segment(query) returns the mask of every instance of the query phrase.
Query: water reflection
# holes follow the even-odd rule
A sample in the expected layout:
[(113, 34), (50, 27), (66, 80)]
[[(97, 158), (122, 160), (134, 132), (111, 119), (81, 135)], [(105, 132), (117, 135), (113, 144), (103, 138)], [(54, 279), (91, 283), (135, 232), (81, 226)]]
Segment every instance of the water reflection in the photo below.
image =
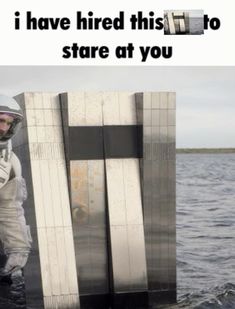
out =
[(26, 309), (25, 286), (23, 277), (13, 277), (12, 279), (5, 277), (0, 283), (0, 308), (3, 309)]

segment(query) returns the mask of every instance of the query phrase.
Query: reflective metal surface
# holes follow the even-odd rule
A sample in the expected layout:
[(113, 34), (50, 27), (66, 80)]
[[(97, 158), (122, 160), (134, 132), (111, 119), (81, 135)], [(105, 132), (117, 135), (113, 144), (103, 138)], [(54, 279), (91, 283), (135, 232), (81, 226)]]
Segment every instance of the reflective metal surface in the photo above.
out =
[[(67, 126), (100, 126), (115, 126), (143, 124), (143, 159), (126, 158), (108, 159), (109, 135), (103, 133), (104, 155), (105, 161), (92, 158), (92, 160), (72, 160), (69, 167), (70, 175), (73, 223), (80, 288), (81, 295), (104, 294), (113, 290), (114, 293), (129, 293), (147, 291), (147, 282), (149, 291), (175, 291), (176, 287), (175, 242), (175, 93), (144, 93), (136, 96), (137, 111), (135, 108), (135, 102), (133, 94), (112, 92), (108, 93), (91, 93), (67, 94), (68, 118)], [(107, 190), (107, 214), (105, 207), (105, 190)], [(141, 176), (142, 178), (142, 197), (141, 195)], [(143, 225), (143, 211), (144, 213), (144, 228)], [(148, 269), (146, 271), (146, 257)]]
[[(37, 292), (40, 298), (44, 297), (44, 307), (49, 308), (57, 306), (66, 307), (66, 303), (74, 307), (79, 306), (77, 277), (79, 282), (79, 294), (82, 308), (95, 308), (94, 303), (99, 299), (101, 308), (129, 308), (134, 304), (135, 308), (146, 308), (146, 296), (148, 291), (151, 306), (158, 297), (154, 298), (155, 293), (160, 292), (174, 300), (176, 295), (176, 255), (175, 202), (175, 94), (166, 92), (133, 94), (113, 92), (100, 92), (92, 93), (80, 92), (60, 95), (61, 112), (59, 108), (58, 96), (51, 94), (27, 94), (19, 98), (22, 102), (27, 101), (27, 119), (16, 146), (16, 152), (22, 159), (22, 164), (29, 191), (29, 198), (26, 204), (26, 215), (32, 228), (34, 247), (25, 271), (26, 291), (32, 300)], [(90, 128), (99, 130), (97, 145), (101, 148), (99, 160), (95, 157), (96, 153), (92, 153), (92, 157), (70, 158), (69, 126), (75, 130), (81, 126), (86, 128), (81, 135)], [(138, 159), (138, 155), (133, 156), (132, 148), (140, 148), (138, 143), (134, 143), (130, 151), (116, 153), (116, 148), (129, 148), (132, 136), (138, 135), (131, 127), (143, 125), (143, 158)], [(70, 198), (71, 210), (69, 206), (67, 184), (71, 190)], [(60, 113), (62, 114), (64, 140), (62, 136)], [(121, 135), (124, 143), (114, 143)], [(89, 144), (85, 136), (81, 143)], [(65, 166), (70, 176), (66, 179)], [(75, 257), (74, 255), (73, 240), (75, 244)], [(70, 140), (71, 144), (77, 140)], [(64, 158), (65, 147), (66, 164)]]
[[(112, 264), (113, 280), (114, 293), (140, 291), (147, 291), (147, 280), (145, 251), (142, 208), (139, 167), (139, 160), (130, 158), (128, 159), (106, 159), (107, 190), (110, 240)], [(104, 114), (104, 125), (110, 124), (123, 125), (133, 125), (137, 124), (134, 100), (134, 96), (127, 93), (105, 93), (104, 98), (103, 112)], [(145, 116), (149, 120), (149, 117)]]
[(176, 216), (175, 211), (175, 94), (171, 93), (161, 92), (162, 93), (140, 94), (136, 94), (137, 112), (139, 124), (143, 118), (143, 144), (144, 146), (142, 167), (143, 177), (143, 204), (147, 265), (149, 291), (157, 292), (166, 291), (173, 291), (176, 296), (176, 231), (175, 220)]
[(88, 161), (70, 161), (71, 181), (71, 190), (72, 212), (74, 236), (76, 252), (77, 267), (79, 276), (79, 287), (81, 295), (101, 293), (108, 293), (109, 289), (108, 284), (108, 276), (107, 247), (106, 224), (105, 196), (104, 187), (104, 162), (101, 160), (92, 160)]
[(139, 166), (138, 159), (106, 159), (107, 183), (107, 187), (109, 211), (110, 232), (112, 259), (113, 274), (114, 292), (121, 292), (142, 291), (147, 289), (147, 281), (146, 266), (143, 224), (141, 198), (139, 178)]
[(165, 34), (190, 34), (189, 19), (189, 12), (171, 11), (165, 11), (164, 18), (164, 26)]
[[(105, 194), (104, 160), (87, 159), (81, 160), (71, 160), (70, 145), (66, 142), (65, 144), (68, 162), (70, 162), (68, 167), (71, 192), (71, 196), (72, 216), (77, 268), (78, 272), (79, 288), (80, 295), (109, 294), (109, 288), (108, 258), (107, 247), (106, 214)], [(65, 112), (63, 117), (65, 140), (69, 140), (67, 126), (71, 127), (80, 126), (84, 127), (91, 126), (102, 126), (102, 92), (90, 93), (80, 92), (78, 93), (70, 93), (61, 95), (62, 108)], [(71, 143), (77, 143), (74, 139)]]
[(38, 93), (25, 93), (17, 98), (24, 108), (25, 116), (25, 120), (20, 137), (15, 145), (15, 150), (21, 160), (23, 173), (26, 181), (29, 194), (28, 199), (25, 204), (25, 214), (27, 222), (30, 223), (33, 241), (33, 248), (28, 262), (24, 271), (27, 306), (35, 308), (53, 308), (57, 307), (64, 308), (79, 308), (79, 300), (73, 239), (72, 235), (71, 216), (66, 175), (65, 163), (59, 100), (58, 96), (54, 94)]

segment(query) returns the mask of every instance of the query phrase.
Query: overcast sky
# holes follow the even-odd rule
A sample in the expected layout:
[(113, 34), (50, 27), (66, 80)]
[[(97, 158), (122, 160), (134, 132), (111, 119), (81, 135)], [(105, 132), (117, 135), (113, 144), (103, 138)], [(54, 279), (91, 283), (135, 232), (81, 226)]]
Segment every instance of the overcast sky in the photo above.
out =
[(0, 66), (0, 93), (12, 96), (24, 92), (31, 91), (56, 92), (77, 91), (81, 90), (90, 91), (100, 90), (105, 91), (175, 91), (177, 95), (177, 134), (176, 139), (177, 143), (177, 147), (235, 147), (235, 67), (93, 67), (69, 67), (37, 66), (33, 67), (19, 66)]

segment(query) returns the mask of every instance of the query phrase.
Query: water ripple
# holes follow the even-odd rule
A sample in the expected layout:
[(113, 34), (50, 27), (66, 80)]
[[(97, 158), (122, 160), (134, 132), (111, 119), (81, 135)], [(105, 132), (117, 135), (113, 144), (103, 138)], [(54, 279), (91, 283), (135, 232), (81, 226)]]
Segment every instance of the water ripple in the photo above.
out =
[(221, 308), (226, 309), (235, 308), (235, 251), (234, 247), (235, 231), (235, 154), (178, 154), (177, 159), (177, 257), (179, 262), (177, 264), (178, 306), (168, 306), (165, 308), (193, 308), (198, 309)]

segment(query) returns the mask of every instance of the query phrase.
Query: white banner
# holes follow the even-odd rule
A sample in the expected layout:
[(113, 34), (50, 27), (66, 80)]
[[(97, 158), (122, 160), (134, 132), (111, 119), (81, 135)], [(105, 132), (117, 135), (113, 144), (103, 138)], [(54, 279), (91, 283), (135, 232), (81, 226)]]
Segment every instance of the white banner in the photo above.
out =
[[(34, 1), (30, 0), (16, 1), (9, 1), (1, 4), (0, 15), (1, 45), (0, 54), (0, 65), (129, 65), (149, 65), (153, 66), (192, 65), (235, 65), (235, 20), (234, 16), (235, 8), (234, 0), (223, 1), (219, 0), (179, 0), (173, 2), (169, 0), (127, 1), (122, 0), (115, 2), (106, 0), (94, 1)], [(164, 35), (164, 10), (196, 11), (202, 10), (205, 16), (207, 30), (201, 35)]]

